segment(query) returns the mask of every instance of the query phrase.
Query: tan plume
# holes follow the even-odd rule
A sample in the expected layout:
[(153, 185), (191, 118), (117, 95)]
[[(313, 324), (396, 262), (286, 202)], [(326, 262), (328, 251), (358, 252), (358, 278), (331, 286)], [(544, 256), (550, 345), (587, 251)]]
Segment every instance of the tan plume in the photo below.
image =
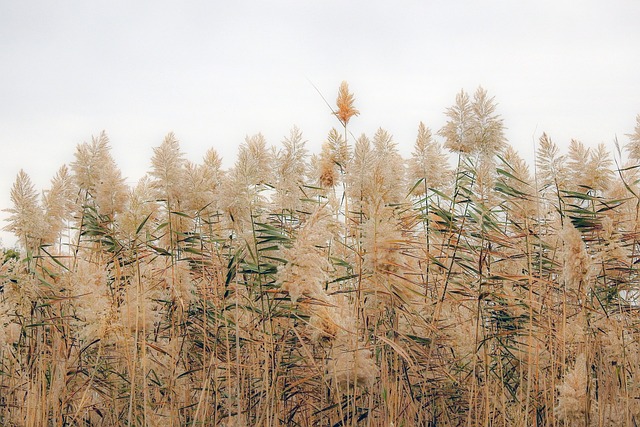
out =
[(349, 92), (348, 82), (343, 81), (340, 86), (336, 103), (338, 108), (337, 112), (334, 113), (344, 126), (346, 126), (352, 116), (361, 114), (357, 109), (354, 108), (354, 95)]

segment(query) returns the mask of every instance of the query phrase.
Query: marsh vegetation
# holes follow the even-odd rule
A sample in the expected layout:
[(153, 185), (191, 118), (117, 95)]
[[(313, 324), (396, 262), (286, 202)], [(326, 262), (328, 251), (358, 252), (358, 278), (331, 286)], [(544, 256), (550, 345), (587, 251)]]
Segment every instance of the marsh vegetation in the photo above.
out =
[(533, 171), (504, 138), (502, 122), (493, 99), (481, 87), (471, 96), (462, 90), (446, 113), (448, 123), (436, 133), (420, 122), (412, 155), (403, 159), (387, 130), (355, 137), (350, 122), (358, 114), (346, 83), (339, 89), (335, 123), (319, 153), (308, 154), (302, 132), (295, 127), (276, 149), (260, 135), (249, 136), (239, 148), (234, 166), (225, 171), (214, 148), (197, 164), (187, 161), (173, 133), (154, 149), (149, 173), (134, 186), (127, 186), (113, 158), (105, 132), (76, 148), (74, 162), (61, 168), (41, 195), (23, 171), (14, 182), (8, 226), (20, 240), (20, 251), (3, 251), (0, 273), (0, 425), (13, 426), (632, 426), (640, 423), (640, 315), (637, 304), (640, 254), (640, 121), (616, 153), (572, 140), (565, 154), (545, 133), (539, 139)]

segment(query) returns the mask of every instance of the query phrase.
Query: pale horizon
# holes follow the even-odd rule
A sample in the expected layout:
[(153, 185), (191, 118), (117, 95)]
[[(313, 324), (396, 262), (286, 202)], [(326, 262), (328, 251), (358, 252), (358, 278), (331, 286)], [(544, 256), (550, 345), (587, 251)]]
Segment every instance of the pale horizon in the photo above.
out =
[[(626, 145), (640, 110), (640, 82), (637, 77), (640, 4), (632, 1), (566, 3), (546, 1), (406, 2), (399, 8), (380, 2), (327, 2), (303, 5), (293, 1), (219, 3), (197, 2), (154, 2), (154, 8), (127, 2), (7, 3), (0, 5), (0, 54), (5, 65), (0, 73), (0, 145), (0, 209), (10, 208), (9, 191), (20, 168), (26, 170), (39, 191), (45, 190), (60, 165), (72, 162), (76, 146), (105, 130), (111, 141), (112, 154), (130, 185), (147, 172), (153, 150), (170, 131), (175, 133), (187, 158), (198, 163), (208, 148), (215, 148), (223, 158), (225, 167), (233, 165), (237, 148), (247, 135), (262, 133), (270, 144), (278, 145), (294, 125), (301, 129), (311, 152), (317, 153), (330, 128), (340, 126), (315, 88), (333, 105), (340, 81), (347, 80), (361, 114), (350, 122), (351, 133), (372, 135), (380, 126), (392, 134), (403, 156), (410, 155), (421, 120), (436, 133), (446, 122), (444, 112), (461, 89), (471, 93), (480, 85), (495, 97), (509, 143), (530, 161), (538, 138), (544, 131), (562, 148), (575, 138), (591, 148), (602, 142), (613, 151), (614, 138)], [(3, 246), (13, 246), (16, 238), (2, 230), (0, 237)], [(6, 212), (0, 212), (0, 228), (6, 226)]]

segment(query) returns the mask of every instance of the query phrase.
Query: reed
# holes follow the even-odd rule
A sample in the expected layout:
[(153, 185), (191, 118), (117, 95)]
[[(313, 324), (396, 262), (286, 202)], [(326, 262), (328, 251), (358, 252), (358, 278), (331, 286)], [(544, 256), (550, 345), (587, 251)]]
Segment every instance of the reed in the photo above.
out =
[(309, 154), (301, 131), (295, 127), (276, 150), (260, 134), (248, 137), (240, 147), (234, 167), (223, 171), (218, 153), (211, 149), (199, 165), (186, 161), (177, 137), (170, 133), (154, 151), (149, 174), (129, 188), (111, 155), (106, 133), (78, 146), (73, 164), (61, 168), (41, 197), (23, 170), (12, 188), (7, 228), (19, 238), (19, 249), (0, 252), (0, 424), (10, 426), (632, 426), (640, 423), (640, 313), (638, 306), (640, 195), (638, 181), (640, 126), (629, 136), (628, 159), (612, 159), (603, 146), (592, 148), (573, 140), (564, 154), (545, 133), (539, 140), (534, 173), (506, 141), (495, 101), (481, 87), (471, 96), (462, 90), (446, 113), (447, 124), (435, 134), (420, 122), (412, 156), (404, 160), (391, 134), (381, 128), (371, 136), (352, 137), (355, 99), (344, 82), (339, 89), (335, 114), (344, 132), (331, 129), (320, 153)]

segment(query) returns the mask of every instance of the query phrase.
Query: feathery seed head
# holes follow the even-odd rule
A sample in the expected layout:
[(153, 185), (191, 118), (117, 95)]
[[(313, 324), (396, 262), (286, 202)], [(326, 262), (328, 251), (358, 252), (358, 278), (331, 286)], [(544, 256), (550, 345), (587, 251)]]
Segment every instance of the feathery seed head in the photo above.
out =
[(351, 118), (355, 115), (359, 115), (359, 111), (354, 107), (354, 103), (355, 99), (353, 94), (349, 92), (348, 83), (345, 81), (343, 81), (340, 86), (336, 102), (338, 109), (335, 114), (343, 125), (346, 126)]
[(172, 201), (180, 196), (182, 189), (184, 169), (186, 162), (178, 141), (173, 133), (169, 133), (165, 138), (160, 146), (153, 149), (154, 154), (151, 160), (152, 166), (150, 174), (154, 179), (154, 185), (158, 192), (160, 198)]
[(13, 204), (13, 208), (3, 210), (9, 213), (8, 224), (4, 229), (13, 232), (15, 236), (19, 238), (24, 247), (32, 250), (41, 244), (46, 231), (43, 212), (38, 200), (38, 195), (30, 178), (26, 172), (20, 170), (10, 192), (10, 198)]
[(330, 238), (326, 219), (323, 215), (323, 211), (319, 210), (306, 222), (299, 232), (293, 246), (282, 250), (282, 256), (289, 262), (278, 269), (278, 281), (281, 285), (283, 290), (289, 292), (292, 301), (296, 302), (300, 297), (304, 296), (319, 300), (327, 299), (324, 290), (324, 285), (328, 279), (328, 273), (330, 265), (324, 252), (324, 248)]
[(342, 135), (333, 127), (328, 135), (327, 140), (323, 143), (319, 161), (319, 183), (324, 188), (331, 188), (336, 185), (339, 177), (339, 173), (338, 166), (343, 173), (346, 169), (351, 159), (351, 153), (348, 144)]
[(425, 188), (435, 188), (440, 189), (446, 185), (451, 175), (451, 171), (448, 164), (448, 156), (443, 152), (441, 144), (434, 141), (430, 129), (420, 122), (412, 156), (408, 161), (408, 177), (412, 186), (420, 180), (424, 180), (423, 185), (418, 185), (413, 190), (413, 194), (417, 196), (421, 196), (425, 194)]
[(559, 419), (577, 423), (573, 425), (581, 425), (588, 414), (586, 413), (587, 403), (587, 394), (589, 378), (587, 370), (586, 357), (583, 352), (577, 356), (573, 370), (566, 374), (563, 382), (558, 388), (559, 395), (558, 400), (558, 404), (554, 410)]
[(567, 220), (560, 234), (563, 244), (563, 258), (565, 261), (563, 269), (563, 275), (567, 288), (582, 294), (586, 292), (591, 273), (591, 260), (583, 240), (579, 231)]
[(636, 125), (634, 129), (634, 133), (630, 134), (626, 134), (628, 135), (630, 141), (628, 145), (627, 143), (626, 149), (629, 153), (629, 157), (633, 160), (640, 161), (640, 113), (636, 117)]

